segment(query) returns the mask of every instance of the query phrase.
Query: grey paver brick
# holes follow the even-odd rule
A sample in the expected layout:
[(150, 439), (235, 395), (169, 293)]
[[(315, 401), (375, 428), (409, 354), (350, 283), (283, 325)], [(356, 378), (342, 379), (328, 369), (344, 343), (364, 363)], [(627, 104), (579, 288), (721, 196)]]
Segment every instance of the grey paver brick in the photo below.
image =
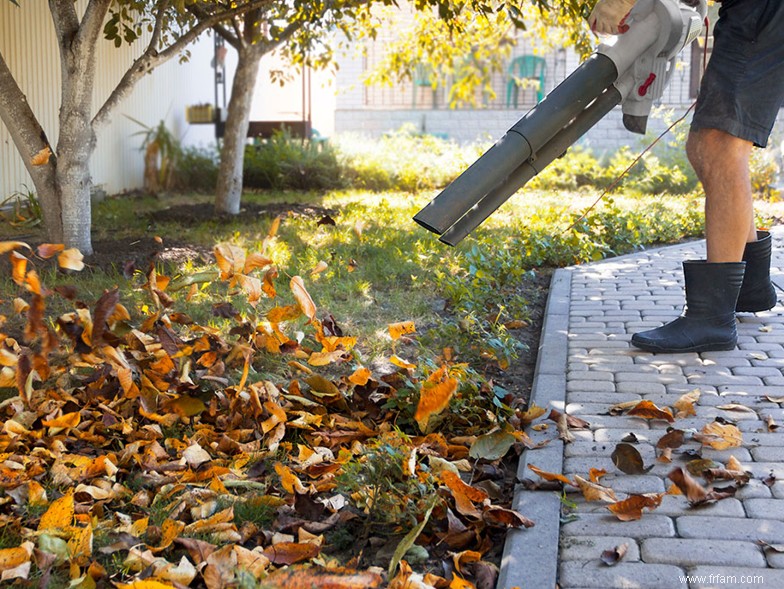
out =
[(755, 519), (733, 518), (706, 516), (682, 516), (675, 519), (679, 536), (686, 538), (719, 539), (730, 540), (741, 540), (754, 542), (761, 540), (771, 543), (779, 543), (784, 542), (784, 522), (771, 519)]
[[(696, 507), (691, 507), (687, 499), (683, 496), (665, 495), (662, 499), (661, 505), (656, 510), (657, 514), (676, 517), (677, 516), (696, 515), (744, 518), (746, 515), (743, 502), (735, 498), (729, 498)], [(721, 483), (716, 486), (724, 486)]]
[(628, 535), (636, 538), (659, 537), (675, 537), (674, 522), (671, 518), (654, 513), (647, 514), (642, 520), (624, 522), (617, 519), (614, 515), (586, 514), (581, 514), (577, 520), (563, 524), (561, 528), (563, 536), (583, 536), (587, 535), (602, 536), (619, 536)]
[(615, 386), (617, 391), (623, 393), (628, 393), (644, 395), (657, 394), (664, 394), (666, 391), (665, 383), (653, 381), (632, 380), (634, 381), (618, 382)]
[(784, 460), (784, 449), (780, 446), (761, 446), (751, 449), (751, 453), (754, 459), (759, 462), (772, 462)]
[(653, 589), (674, 588), (679, 586), (679, 579), (684, 573), (680, 568), (669, 565), (651, 565), (640, 563), (626, 563), (622, 562), (612, 567), (608, 567), (599, 561), (595, 562), (583, 563), (576, 561), (568, 561), (561, 564), (559, 579), (562, 587), (572, 587), (610, 589)]
[(689, 567), (703, 565), (720, 565), (740, 567), (766, 567), (766, 562), (760, 546), (752, 542), (667, 538), (649, 538), (642, 541), (640, 550), (642, 560), (647, 563), (671, 564), (682, 567)]
[(768, 566), (777, 569), (784, 569), (784, 553), (775, 551), (774, 549), (766, 549), (762, 552), (764, 552)]
[(640, 553), (638, 544), (634, 538), (619, 536), (570, 536), (562, 539), (560, 545), (559, 557), (564, 561), (572, 560), (589, 561), (600, 559), (602, 553), (606, 550), (612, 550), (626, 543), (626, 551), (622, 562), (635, 562), (640, 560)]
[(749, 517), (760, 519), (773, 519), (784, 520), (784, 501), (780, 499), (764, 498), (750, 498), (743, 501), (743, 505)]
[(612, 381), (581, 379), (579, 380), (569, 380), (566, 385), (567, 392), (575, 391), (582, 392), (612, 392), (616, 390), (615, 385)]

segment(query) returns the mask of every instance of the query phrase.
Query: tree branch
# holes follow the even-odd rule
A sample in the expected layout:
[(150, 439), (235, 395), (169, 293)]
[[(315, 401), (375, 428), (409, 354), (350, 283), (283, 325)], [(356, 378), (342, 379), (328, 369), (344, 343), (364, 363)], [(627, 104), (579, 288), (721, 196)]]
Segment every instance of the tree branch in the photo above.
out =
[[(88, 51), (93, 51), (96, 43), (99, 38), (102, 31), (105, 18), (111, 5), (111, 0), (91, 0), (88, 5), (78, 29), (77, 40), (80, 46)], [(58, 4), (64, 4), (61, 2), (54, 1)]]
[(218, 12), (200, 21), (168, 47), (159, 52), (152, 46), (148, 46), (144, 53), (138, 58), (126, 72), (116, 87), (99, 110), (93, 119), (92, 124), (96, 127), (106, 123), (113, 108), (115, 108), (130, 91), (139, 79), (153, 69), (177, 55), (206, 30), (226, 20), (253, 9), (258, 8), (270, 2), (270, 0), (250, 0), (245, 4), (232, 9)]

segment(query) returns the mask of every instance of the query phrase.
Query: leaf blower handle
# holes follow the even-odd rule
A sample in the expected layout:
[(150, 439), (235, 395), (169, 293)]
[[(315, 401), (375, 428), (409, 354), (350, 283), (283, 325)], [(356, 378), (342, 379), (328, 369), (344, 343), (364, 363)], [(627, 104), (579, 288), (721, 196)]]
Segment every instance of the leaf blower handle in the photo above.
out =
[(636, 0), (598, 0), (588, 18), (588, 23), (592, 31), (598, 34), (616, 35), (620, 33), (624, 33), (628, 28), (624, 21), (626, 17), (634, 6)]

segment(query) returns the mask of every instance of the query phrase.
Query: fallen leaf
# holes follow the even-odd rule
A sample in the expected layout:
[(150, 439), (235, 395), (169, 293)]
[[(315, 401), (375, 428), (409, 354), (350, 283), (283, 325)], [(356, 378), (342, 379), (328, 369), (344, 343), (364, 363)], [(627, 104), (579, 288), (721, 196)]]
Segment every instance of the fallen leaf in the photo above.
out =
[(643, 400), (639, 402), (627, 412), (627, 415), (639, 417), (646, 419), (662, 419), (667, 421), (670, 423), (674, 422), (674, 418), (669, 409), (662, 409), (658, 407), (652, 402), (648, 400)]
[(274, 466), (276, 473), (281, 477), (281, 483), (285, 490), (290, 494), (300, 493), (303, 494), (307, 492), (307, 490), (298, 477), (292, 472), (290, 468), (277, 461)]
[(619, 520), (624, 521), (632, 521), (641, 519), (644, 507), (650, 510), (656, 509), (660, 505), (664, 493), (650, 493), (648, 494), (634, 494), (625, 499), (607, 506), (607, 509), (614, 513)]
[(418, 403), (414, 418), (419, 426), (421, 432), (425, 432), (431, 417), (439, 414), (448, 407), (453, 394), (457, 391), (458, 383), (457, 379), (450, 376), (445, 365), (432, 373), (424, 383), (420, 389), (420, 394)]
[(701, 395), (700, 390), (696, 389), (682, 395), (673, 405), (676, 410), (676, 418), (680, 419), (692, 415), (696, 415), (695, 406)]
[(653, 466), (645, 467), (640, 453), (633, 445), (625, 443), (618, 443), (611, 455), (614, 465), (620, 470), (625, 473), (634, 475), (647, 473)]
[(38, 531), (64, 529), (72, 525), (74, 516), (75, 507), (73, 494), (69, 493), (53, 501), (47, 510), (42, 516), (38, 527)]
[(332, 589), (376, 589), (382, 586), (384, 579), (379, 573), (369, 570), (361, 571), (345, 568), (326, 568), (300, 565), (277, 570), (264, 577), (263, 586), (269, 589), (311, 589), (315, 588)]
[(497, 431), (479, 436), (472, 444), (469, 451), (469, 456), (476, 459), (497, 460), (506, 455), (510, 448), (514, 445), (516, 438), (513, 434), (502, 430)]
[(585, 499), (590, 502), (595, 501), (614, 502), (618, 501), (613, 490), (609, 487), (592, 482), (583, 478), (578, 475), (575, 475), (575, 481), (582, 492)]
[(36, 248), (36, 252), (39, 257), (46, 259), (48, 259), (52, 257), (56, 254), (63, 251), (65, 248), (64, 244), (57, 244), (45, 243), (40, 245)]
[(624, 543), (613, 548), (603, 551), (600, 557), (601, 561), (608, 566), (613, 566), (622, 560), (628, 549), (628, 544)]
[(708, 492), (701, 484), (694, 479), (685, 471), (681, 468), (677, 467), (668, 474), (668, 477), (680, 490), (684, 494), (691, 505), (698, 505), (708, 500)]
[(703, 427), (700, 434), (695, 434), (694, 439), (717, 450), (722, 450), (734, 447), (738, 447), (742, 445), (742, 434), (736, 426), (729, 424), (723, 424), (715, 421), (708, 424)]
[(683, 430), (675, 429), (671, 429), (657, 441), (656, 447), (660, 449), (676, 449), (682, 446), (685, 441), (685, 433)]
[(533, 472), (542, 478), (548, 481), (559, 481), (565, 484), (570, 485), (576, 487), (577, 485), (575, 482), (569, 479), (563, 474), (553, 473), (545, 471), (531, 464), (528, 464), (527, 467)]
[(529, 528), (535, 525), (533, 521), (516, 511), (498, 506), (491, 506), (483, 511), (482, 516), (483, 521), (490, 526), (508, 528), (518, 528), (522, 527)]
[(278, 565), (289, 565), (308, 560), (317, 556), (322, 548), (319, 545), (308, 542), (303, 543), (291, 542), (282, 542), (266, 547), (262, 553), (271, 563)]
[(430, 501), (421, 521), (404, 536), (398, 544), (394, 552), (388, 568), (388, 577), (392, 578), (402, 558), (414, 544), (417, 538), (424, 529), (428, 522), (434, 507), (438, 501), (434, 497)]

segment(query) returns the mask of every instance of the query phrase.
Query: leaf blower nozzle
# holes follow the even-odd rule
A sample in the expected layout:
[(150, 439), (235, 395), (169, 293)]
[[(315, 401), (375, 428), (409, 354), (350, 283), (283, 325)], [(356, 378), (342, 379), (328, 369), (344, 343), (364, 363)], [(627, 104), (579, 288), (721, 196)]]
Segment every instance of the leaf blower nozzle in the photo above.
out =
[(706, 8), (704, 0), (695, 8), (677, 0), (638, 0), (628, 18), (629, 30), (612, 45), (603, 45), (506, 132), (504, 136), (413, 217), (419, 225), (441, 236), (440, 240), (449, 245), (456, 245), (500, 206), (546, 166), (565, 153), (567, 149), (617, 105), (623, 104), (625, 124), (630, 131), (644, 133), (652, 102), (661, 95), (674, 67), (674, 60), (681, 49), (695, 38), (701, 30)]

